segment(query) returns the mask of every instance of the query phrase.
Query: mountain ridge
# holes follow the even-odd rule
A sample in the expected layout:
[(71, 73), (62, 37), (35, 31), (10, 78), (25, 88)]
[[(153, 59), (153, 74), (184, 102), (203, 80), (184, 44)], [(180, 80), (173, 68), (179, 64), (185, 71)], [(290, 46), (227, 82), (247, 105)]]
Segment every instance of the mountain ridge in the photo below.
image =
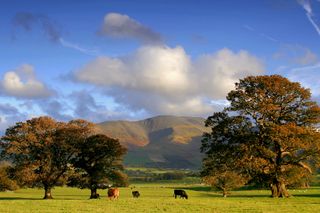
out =
[(198, 168), (201, 164), (202, 156), (200, 152), (201, 140), (202, 133), (208, 129), (204, 125), (205, 119), (200, 117), (176, 116), (163, 115), (136, 121), (128, 121), (124, 120), (110, 121), (99, 123), (98, 126), (101, 132), (111, 137), (119, 139), (120, 143), (128, 148), (128, 153), (125, 159), (125, 164), (132, 166), (160, 167), (177, 168)]

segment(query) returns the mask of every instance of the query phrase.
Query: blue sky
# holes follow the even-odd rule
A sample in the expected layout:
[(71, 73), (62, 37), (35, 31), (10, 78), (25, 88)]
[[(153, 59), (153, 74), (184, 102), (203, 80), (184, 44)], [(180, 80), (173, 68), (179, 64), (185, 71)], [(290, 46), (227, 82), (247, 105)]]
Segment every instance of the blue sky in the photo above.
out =
[(0, 132), (17, 121), (41, 115), (48, 115), (60, 120), (82, 118), (97, 122), (116, 119), (139, 119), (162, 114), (198, 116), (207, 116), (225, 106), (224, 98), (238, 79), (250, 75), (279, 74), (310, 88), (315, 100), (320, 100), (320, 59), (320, 0), (224, 0), (150, 1), (146, 0), (124, 1), (120, 0), (108, 1), (92, 0), (88, 1), (36, 0), (23, 1), (15, 0), (1, 0), (0, 5), (0, 72), (1, 84), (0, 101)]

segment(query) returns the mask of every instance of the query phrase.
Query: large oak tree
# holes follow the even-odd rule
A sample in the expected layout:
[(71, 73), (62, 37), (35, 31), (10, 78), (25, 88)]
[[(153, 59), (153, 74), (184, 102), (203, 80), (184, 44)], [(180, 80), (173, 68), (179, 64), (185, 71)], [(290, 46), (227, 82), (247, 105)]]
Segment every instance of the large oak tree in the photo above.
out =
[(73, 120), (68, 123), (58, 122), (49, 117), (40, 117), (28, 120), (24, 122), (17, 122), (14, 126), (7, 129), (5, 135), (1, 139), (1, 145), (3, 149), (2, 154), (2, 158), (11, 162), (15, 170), (15, 178), (20, 185), (32, 187), (43, 187), (45, 191), (44, 199), (52, 199), (51, 189), (55, 186), (63, 184), (66, 180), (67, 174), (71, 167), (71, 160), (75, 155), (79, 155), (79, 151), (75, 145), (93, 133), (93, 124), (82, 120)]
[(207, 119), (206, 126), (211, 127), (211, 132), (205, 133), (202, 142), (202, 151), (206, 156), (203, 161), (203, 168), (202, 175), (208, 177), (223, 173), (229, 170), (236, 172), (239, 174), (249, 175), (253, 179), (262, 177), (263, 181), (271, 185), (272, 197), (289, 197), (286, 187), (293, 175), (298, 179), (302, 175), (296, 175), (307, 172), (311, 173), (315, 165), (319, 162), (320, 144), (320, 133), (315, 130), (320, 121), (320, 109), (316, 102), (312, 101), (309, 89), (303, 88), (299, 83), (291, 82), (287, 79), (278, 75), (271, 76), (251, 76), (243, 79), (236, 83), (236, 88), (228, 94), (227, 98), (230, 102), (230, 106), (224, 109), (223, 113), (215, 113)]

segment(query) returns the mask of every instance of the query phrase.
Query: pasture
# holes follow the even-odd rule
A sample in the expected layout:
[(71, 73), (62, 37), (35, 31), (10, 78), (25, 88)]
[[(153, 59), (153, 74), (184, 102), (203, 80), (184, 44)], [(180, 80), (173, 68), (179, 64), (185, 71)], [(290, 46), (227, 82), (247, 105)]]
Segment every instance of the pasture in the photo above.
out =
[[(111, 201), (106, 198), (107, 190), (98, 190), (102, 199), (94, 200), (89, 200), (89, 190), (83, 190), (75, 188), (58, 187), (53, 190), (53, 200), (42, 200), (43, 194), (43, 190), (39, 189), (21, 189), (14, 192), (0, 192), (0, 212), (33, 212), (114, 212), (142, 212), (146, 213), (153, 212), (203, 212), (207, 213), (212, 212), (308, 212), (320, 212), (320, 187), (314, 187), (306, 189), (289, 190), (293, 197), (286, 199), (275, 199), (270, 197), (270, 192), (265, 190), (245, 190), (233, 191), (229, 198), (222, 198), (220, 193), (208, 190), (208, 188), (200, 185), (187, 185), (156, 183), (158, 184), (134, 184), (135, 190), (139, 190), (141, 194), (140, 198), (132, 198), (131, 192), (131, 188), (120, 188), (120, 199)], [(189, 200), (181, 199), (173, 199), (173, 188), (181, 188), (185, 189), (189, 196)]]

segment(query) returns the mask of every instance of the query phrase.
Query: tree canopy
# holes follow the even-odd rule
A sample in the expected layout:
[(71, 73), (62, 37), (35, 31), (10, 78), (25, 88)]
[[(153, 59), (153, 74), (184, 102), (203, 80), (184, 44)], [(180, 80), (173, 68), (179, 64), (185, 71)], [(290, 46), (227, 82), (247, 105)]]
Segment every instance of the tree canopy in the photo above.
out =
[(242, 79), (236, 84), (236, 88), (229, 93), (226, 99), (230, 101), (230, 106), (225, 108), (223, 112), (215, 113), (206, 120), (206, 126), (211, 128), (211, 132), (205, 133), (203, 138), (201, 151), (206, 155), (203, 161), (203, 166), (202, 175), (205, 177), (217, 175), (230, 170), (239, 174), (248, 175), (252, 179), (263, 177), (263, 181), (271, 185), (272, 196), (277, 197), (289, 196), (285, 186), (289, 183), (290, 176), (294, 175), (298, 179), (300, 178), (299, 174), (313, 171), (315, 165), (319, 162), (320, 140), (319, 132), (315, 130), (320, 121), (320, 109), (316, 102), (312, 101), (310, 90), (302, 87), (299, 83), (291, 82), (287, 79), (278, 75), (272, 75), (270, 76), (252, 76)]
[(120, 171), (123, 171), (122, 158), (126, 152), (126, 148), (122, 147), (118, 140), (114, 139), (102, 134), (97, 134), (91, 136), (87, 138), (82, 142), (77, 144), (77, 149), (79, 150), (79, 154), (75, 156), (72, 162), (76, 171), (74, 175), (70, 179), (69, 185), (73, 186), (77, 186), (81, 188), (89, 188), (91, 191), (90, 199), (98, 198), (97, 191), (98, 187), (111, 182), (120, 183), (121, 186), (126, 180), (126, 175)]
[(63, 176), (68, 168), (67, 163), (71, 156), (71, 155), (67, 150), (67, 146), (61, 141), (56, 140), (56, 134), (59, 129), (63, 127), (62, 123), (57, 122), (53, 119), (49, 117), (41, 117), (37, 118), (34, 118), (25, 122), (19, 122), (14, 126), (7, 129), (5, 135), (2, 139), (1, 144), (4, 149), (2, 156), (3, 156), (14, 164), (16, 177), (21, 185), (26, 185), (31, 187), (38, 186), (38, 187), (42, 186), (45, 190), (45, 194), (44, 198), (52, 198), (51, 193), (51, 188), (53, 187), (63, 180)]

